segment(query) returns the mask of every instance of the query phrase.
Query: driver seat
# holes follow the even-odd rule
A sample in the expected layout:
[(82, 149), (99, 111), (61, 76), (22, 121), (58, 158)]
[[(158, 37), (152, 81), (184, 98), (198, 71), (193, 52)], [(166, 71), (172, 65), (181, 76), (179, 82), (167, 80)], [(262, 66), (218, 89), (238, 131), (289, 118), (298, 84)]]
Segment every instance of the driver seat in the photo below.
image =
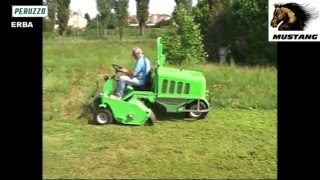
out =
[(133, 86), (132, 84), (133, 89), (137, 91), (151, 91), (153, 83), (153, 71), (151, 68), (146, 77), (146, 80), (144, 84), (140, 86)]

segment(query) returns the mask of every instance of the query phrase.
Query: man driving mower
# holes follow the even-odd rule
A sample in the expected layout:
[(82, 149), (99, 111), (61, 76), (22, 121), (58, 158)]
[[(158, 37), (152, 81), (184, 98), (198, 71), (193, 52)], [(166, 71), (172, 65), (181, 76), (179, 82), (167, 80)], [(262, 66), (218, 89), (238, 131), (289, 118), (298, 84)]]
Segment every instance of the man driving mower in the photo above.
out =
[(136, 47), (132, 49), (132, 55), (136, 61), (136, 63), (133, 71), (129, 71), (125, 68), (122, 68), (118, 69), (118, 72), (121, 72), (125, 74), (125, 75), (120, 76), (120, 77), (117, 83), (116, 89), (113, 95), (110, 95), (110, 98), (117, 99), (121, 99), (123, 95), (124, 90), (126, 89), (127, 85), (139, 86), (143, 86), (146, 82), (146, 78), (151, 68), (149, 59), (142, 54), (142, 52), (141, 48), (137, 47)]

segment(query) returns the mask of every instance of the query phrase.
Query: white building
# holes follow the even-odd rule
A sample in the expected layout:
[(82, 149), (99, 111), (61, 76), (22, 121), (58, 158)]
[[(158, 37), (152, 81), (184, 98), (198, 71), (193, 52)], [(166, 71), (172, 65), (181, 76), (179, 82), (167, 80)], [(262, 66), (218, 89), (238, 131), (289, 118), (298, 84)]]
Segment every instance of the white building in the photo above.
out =
[(78, 14), (79, 13), (72, 13), (74, 14), (70, 14), (68, 22), (68, 26), (72, 27), (74, 29), (84, 29), (86, 26), (88, 22), (87, 23), (87, 19), (86, 19)]
[[(78, 13), (75, 12), (69, 15), (68, 25), (67, 26), (71, 27), (73, 29), (85, 29), (86, 26), (88, 22), (87, 19), (86, 19), (78, 14)], [(54, 26), (55, 29), (58, 29), (60, 25), (56, 24)], [(56, 23), (58, 20), (57, 15), (56, 17)]]
[[(146, 23), (147, 26), (153, 26), (158, 23), (162, 20), (168, 20), (172, 17), (170, 15), (166, 14), (149, 14)], [(138, 21), (136, 15), (132, 15), (128, 17), (128, 22), (131, 27), (134, 27), (139, 26)]]

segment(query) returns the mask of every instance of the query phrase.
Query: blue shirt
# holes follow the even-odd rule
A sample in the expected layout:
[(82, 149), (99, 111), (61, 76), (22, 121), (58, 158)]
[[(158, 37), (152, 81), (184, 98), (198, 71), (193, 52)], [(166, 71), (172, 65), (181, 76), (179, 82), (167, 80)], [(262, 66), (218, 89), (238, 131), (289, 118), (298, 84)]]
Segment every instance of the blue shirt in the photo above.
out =
[(141, 82), (139, 83), (144, 84), (147, 75), (150, 70), (150, 63), (149, 59), (144, 56), (141, 56), (136, 62), (135, 66), (134, 71), (135, 72), (137, 73), (136, 78)]

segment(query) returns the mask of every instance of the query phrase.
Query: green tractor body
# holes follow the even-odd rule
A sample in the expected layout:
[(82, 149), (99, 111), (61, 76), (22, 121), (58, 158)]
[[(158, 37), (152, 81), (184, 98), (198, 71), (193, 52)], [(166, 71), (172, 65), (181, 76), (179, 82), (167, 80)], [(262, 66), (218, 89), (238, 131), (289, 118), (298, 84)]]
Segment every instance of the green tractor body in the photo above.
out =
[(108, 124), (115, 121), (122, 124), (139, 125), (148, 124), (152, 125), (156, 118), (153, 112), (146, 104), (156, 104), (162, 106), (166, 112), (186, 113), (187, 117), (198, 119), (204, 119), (210, 108), (208, 100), (208, 93), (206, 89), (206, 80), (202, 72), (186, 70), (164, 66), (165, 60), (165, 55), (163, 55), (163, 45), (161, 42), (161, 37), (158, 37), (157, 42), (157, 66), (151, 81), (152, 85), (146, 89), (141, 90), (132, 86), (128, 86), (123, 97), (119, 100), (110, 98), (110, 95), (114, 92), (116, 85), (116, 77), (115, 75), (110, 78), (107, 78), (103, 87), (103, 91), (98, 97), (99, 109), (95, 115), (95, 121), (99, 124)]

